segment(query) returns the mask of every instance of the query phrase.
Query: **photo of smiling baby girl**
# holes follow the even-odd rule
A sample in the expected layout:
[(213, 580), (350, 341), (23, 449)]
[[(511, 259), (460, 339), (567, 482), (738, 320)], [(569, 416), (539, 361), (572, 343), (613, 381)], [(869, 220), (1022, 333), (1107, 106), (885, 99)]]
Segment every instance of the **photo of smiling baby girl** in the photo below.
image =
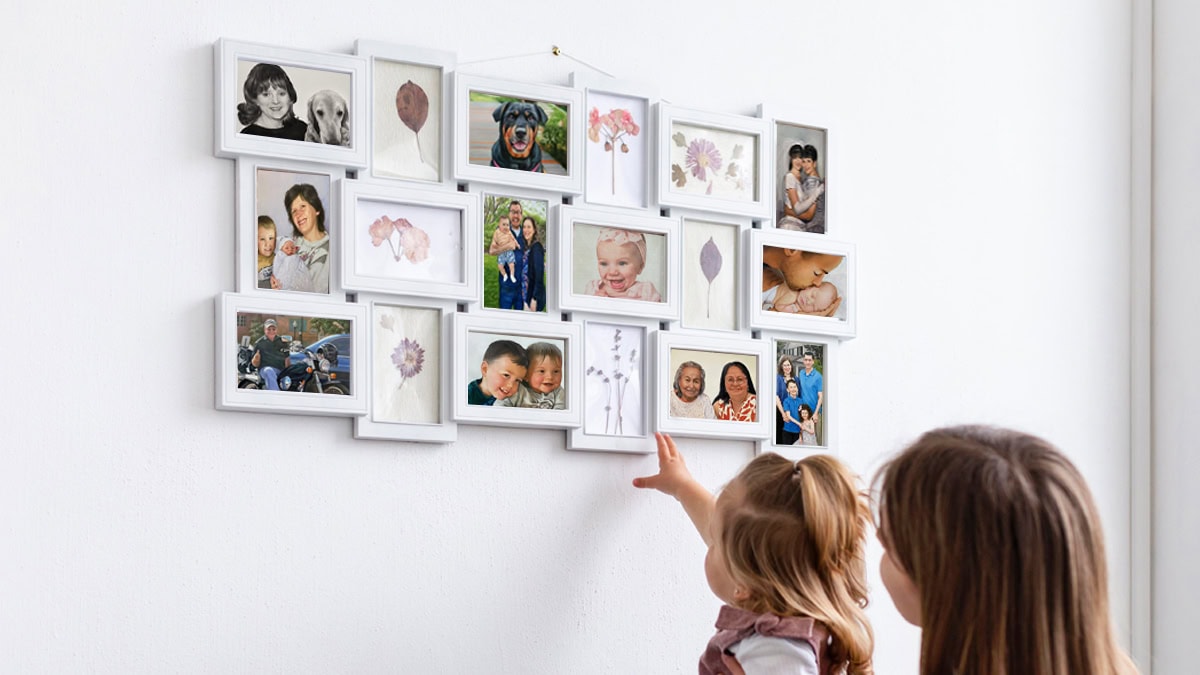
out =
[(575, 292), (583, 295), (658, 303), (664, 302), (660, 287), (665, 289), (665, 235), (613, 227), (576, 224), (574, 232), (575, 241), (573, 255), (575, 264), (573, 285)]

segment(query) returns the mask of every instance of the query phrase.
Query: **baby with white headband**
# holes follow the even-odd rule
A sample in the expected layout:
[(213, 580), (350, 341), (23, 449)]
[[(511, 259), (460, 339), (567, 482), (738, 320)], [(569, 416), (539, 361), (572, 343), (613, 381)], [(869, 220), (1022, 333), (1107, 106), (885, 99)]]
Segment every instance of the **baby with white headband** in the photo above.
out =
[(615, 228), (601, 228), (597, 241), (597, 259), (599, 279), (589, 281), (584, 292), (588, 295), (629, 299), (653, 302), (662, 302), (661, 296), (653, 283), (646, 281), (637, 281), (637, 277), (644, 270), (646, 257), (646, 240), (642, 233)]

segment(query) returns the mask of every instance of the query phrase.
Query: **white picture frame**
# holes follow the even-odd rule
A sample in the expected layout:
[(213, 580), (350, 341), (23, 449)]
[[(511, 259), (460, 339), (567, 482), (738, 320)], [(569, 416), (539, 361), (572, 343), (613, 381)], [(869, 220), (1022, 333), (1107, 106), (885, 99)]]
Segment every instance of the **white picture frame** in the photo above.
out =
[[(784, 206), (784, 175), (790, 166), (789, 149), (793, 144), (812, 145), (816, 155), (816, 175), (820, 180), (822, 193), (817, 199), (816, 210), (819, 214), (820, 224), (805, 224), (803, 230), (814, 234), (835, 235), (840, 231), (836, 224), (836, 218), (830, 221), (831, 207), (836, 199), (837, 189), (832, 199), (827, 184), (831, 144), (830, 126), (819, 122), (827, 117), (823, 111), (807, 110), (813, 106), (805, 106), (805, 112), (790, 111), (785, 115), (769, 104), (759, 104), (758, 115), (769, 123), (769, 160), (768, 191), (774, 215), (766, 220), (768, 228), (779, 228)], [(792, 223), (786, 229), (794, 229), (800, 225)], [(797, 122), (800, 118), (810, 120), (806, 123)]]
[[(480, 181), (571, 194), (580, 194), (583, 189), (583, 96), (580, 90), (561, 86), (505, 81), (457, 72), (454, 77), (454, 175), (458, 181)], [(506, 150), (501, 138), (501, 123), (498, 118), (506, 101), (515, 103), (534, 104), (545, 118), (537, 128), (535, 141), (519, 150), (529, 155), (518, 158)], [(551, 154), (550, 136), (565, 142), (565, 161)], [(492, 147), (496, 147), (502, 161), (493, 163)], [(541, 167), (542, 171), (517, 168), (518, 166)], [(513, 115), (532, 110), (512, 109)], [(525, 129), (527, 124), (504, 126)], [(536, 118), (529, 123), (537, 124)]]
[(655, 352), (652, 348), (654, 335), (660, 326), (655, 320), (585, 314), (574, 314), (571, 320), (581, 325), (583, 350), (583, 418), (580, 426), (567, 430), (567, 449), (646, 454), (655, 452), (653, 405), (656, 394)]
[[(455, 339), (453, 373), (450, 388), (453, 399), (454, 418), (459, 424), (466, 423), (518, 427), (571, 428), (580, 426), (582, 413), (580, 350), (582, 335), (580, 325), (561, 321), (509, 321), (498, 315), (457, 313), (454, 317), (454, 331)], [(514, 341), (523, 348), (535, 342), (550, 342), (562, 353), (561, 386), (565, 393), (565, 407), (561, 409), (544, 409), (468, 404), (468, 384), (482, 378), (482, 367), (487, 347), (498, 340)]]
[(345, 179), (340, 181), (342, 274), (342, 286), (348, 290), (400, 294), (467, 301), (473, 300), (479, 293), (479, 276), (473, 273), (479, 266), (479, 248), (469, 244), (480, 239), (480, 206), (478, 195), (434, 189), (422, 189), (394, 183)]
[(370, 355), (364, 368), (364, 389), (368, 398), (367, 413), (354, 419), (354, 438), (432, 443), (451, 443), (457, 440), (457, 425), (453, 418), (450, 389), (447, 385), (454, 345), (453, 321), (456, 305), (451, 301), (420, 298), (404, 298), (378, 294), (358, 293), (355, 301), (367, 308), (366, 353)]
[(748, 217), (673, 208), (668, 213), (680, 222), (681, 257), (680, 270), (681, 306), (679, 320), (671, 324), (671, 331), (688, 331), (729, 336), (751, 336), (745, 323), (743, 306), (745, 302), (744, 245), (745, 233), (752, 228), (752, 220)]
[[(235, 251), (236, 289), (243, 294), (261, 293), (275, 297), (289, 297), (319, 299), (342, 299), (340, 252), (342, 236), (340, 197), (337, 184), (346, 175), (343, 167), (256, 156), (243, 156), (236, 159), (237, 189), (236, 194), (237, 236)], [(328, 239), (329, 250), (325, 258), (325, 268), (318, 279), (306, 277), (311, 268), (306, 263), (297, 262), (305, 255), (298, 252), (289, 257), (281, 251), (285, 238), (295, 239), (302, 236), (292, 223), (287, 200), (291, 186), (312, 185), (323, 210), (321, 224)], [(259, 267), (258, 245), (261, 216), (268, 218), (275, 229), (275, 254), (270, 273), (282, 287), (274, 288), (271, 279), (259, 279), (265, 271)], [(327, 284), (328, 291), (313, 290), (322, 283)]]
[(449, 165), (452, 123), (452, 73), (458, 60), (454, 52), (359, 39), (355, 44), (355, 52), (366, 59), (371, 104), (368, 109), (368, 122), (371, 133), (368, 164), (370, 177), (379, 180), (403, 180), (442, 186), (453, 190), (453, 173)]
[[(824, 235), (776, 229), (755, 229), (746, 233), (746, 322), (753, 329), (791, 331), (851, 338), (856, 335), (856, 252), (853, 244), (831, 239)], [(783, 279), (781, 264), (786, 264), (794, 276), (812, 280), (819, 270), (825, 272), (820, 283), (831, 283), (838, 293), (834, 316), (823, 316), (764, 309), (764, 304), (784, 302), (783, 296), (767, 298), (767, 273), (774, 270), (776, 279)], [(816, 255), (812, 264), (799, 265), (797, 261)], [(787, 285), (779, 284), (778, 289), (790, 290)]]
[[(307, 51), (220, 38), (214, 43), (215, 107), (214, 153), (220, 158), (247, 155), (323, 163), (355, 168), (366, 167), (370, 134), (366, 121), (366, 60), (359, 56)], [(256, 101), (246, 101), (245, 87), (250, 76), (256, 81), (277, 81), (280, 71), (296, 93), (286, 120), (271, 119), (272, 124), (283, 123), (281, 130), (261, 133), (287, 134), (295, 138), (279, 138), (243, 133), (243, 129), (259, 128), (255, 121), (243, 122), (239, 116), (259, 109)], [(262, 63), (267, 68), (259, 72), (253, 68)], [(243, 114), (238, 104), (250, 104)], [(305, 123), (302, 129), (292, 119)], [(263, 113), (269, 120), (275, 116)], [(324, 140), (303, 140), (315, 137)]]
[[(285, 297), (268, 297), (256, 294), (239, 294), (226, 292), (215, 298), (216, 321), (215, 375), (216, 408), (226, 410), (313, 415), (352, 416), (366, 414), (367, 398), (361, 385), (364, 372), (361, 355), (365, 353), (366, 345), (364, 330), (366, 322), (366, 308), (362, 305), (324, 301), (306, 301)], [(293, 340), (307, 340), (306, 348), (320, 341), (311, 339), (319, 324), (313, 319), (348, 324), (350, 354), (341, 354), (339, 360), (347, 366), (341, 372), (343, 382), (348, 379), (348, 394), (320, 393), (305, 391), (276, 391), (238, 386), (248, 383), (239, 377), (238, 357), (243, 338), (252, 349), (255, 321), (261, 326), (270, 317), (280, 324), (280, 339), (291, 336)], [(338, 367), (336, 363), (330, 372), (336, 373)]]
[[(814, 445), (803, 444), (801, 439), (790, 445), (780, 443), (777, 424), (773, 421), (770, 437), (758, 441), (758, 453), (775, 452), (791, 459), (796, 459), (813, 453), (834, 453), (838, 451), (840, 410), (841, 401), (838, 397), (838, 385), (841, 377), (840, 342), (836, 337), (801, 333), (763, 332), (760, 337), (768, 343), (773, 358), (772, 374), (778, 376), (780, 367), (780, 357), (786, 353), (793, 361), (793, 375), (803, 372), (803, 354), (810, 351), (814, 353), (814, 372), (819, 374), (820, 414), (817, 426), (818, 444)], [(811, 375), (806, 375), (804, 379), (796, 378), (801, 390), (801, 397), (805, 399), (804, 381), (812, 381)], [(773, 420), (775, 410), (773, 403), (770, 407)], [(771, 391), (776, 391), (778, 377)]]
[(583, 200), (591, 205), (644, 209), (655, 207), (654, 185), (657, 115), (654, 107), (658, 99), (657, 89), (649, 85), (613, 79), (588, 72), (572, 72), (569, 79), (570, 85), (583, 90), (585, 123)]
[[(563, 201), (560, 194), (503, 185), (475, 183), (470, 185), (469, 193), (478, 195), (480, 206), (480, 233), (475, 245), (479, 255), (481, 275), (479, 291), (470, 304), (470, 312), (493, 312), (515, 320), (543, 321), (561, 315), (559, 285), (559, 227), (556, 207)], [(500, 226), (495, 217), (504, 217), (504, 203), (514, 200), (523, 205), (524, 215), (543, 220), (539, 233), (542, 237), (543, 257), (543, 273), (542, 288), (545, 294), (544, 311), (518, 310), (504, 304), (496, 255), (488, 252), (495, 229)], [(490, 213), (497, 208), (501, 209), (496, 213)]]
[[(657, 430), (679, 436), (757, 440), (768, 439), (775, 416), (763, 414), (762, 388), (757, 383), (770, 382), (769, 345), (763, 340), (720, 337), (660, 330), (656, 334), (655, 347), (658, 390), (654, 404)], [(672, 414), (671, 402), (676, 397), (674, 390), (675, 376), (685, 362), (697, 362), (701, 367), (704, 384), (699, 396), (693, 401), (705, 402), (702, 397), (707, 396), (710, 403), (719, 397), (721, 368), (734, 361), (741, 361), (751, 372), (758, 404), (758, 413), (754, 421), (734, 421), (703, 417), (676, 416)], [(692, 412), (699, 413), (703, 406), (698, 406)]]
[(770, 217), (772, 203), (766, 196), (764, 179), (770, 174), (765, 151), (767, 124), (761, 118), (696, 110), (658, 103), (658, 156), (657, 183), (658, 203), (663, 207), (678, 207), (723, 213), (759, 219)]
[[(623, 210), (558, 205), (556, 209), (559, 235), (560, 305), (565, 311), (581, 311), (665, 320), (678, 320), (681, 292), (679, 281), (679, 224), (678, 219)], [(598, 246), (602, 240), (621, 246), (633, 246), (643, 256), (643, 264), (632, 286), (626, 279), (624, 292), (633, 293), (636, 297), (602, 297), (588, 291), (598, 284), (597, 294), (605, 287), (598, 271)], [(651, 300), (648, 293), (656, 293), (660, 300)]]

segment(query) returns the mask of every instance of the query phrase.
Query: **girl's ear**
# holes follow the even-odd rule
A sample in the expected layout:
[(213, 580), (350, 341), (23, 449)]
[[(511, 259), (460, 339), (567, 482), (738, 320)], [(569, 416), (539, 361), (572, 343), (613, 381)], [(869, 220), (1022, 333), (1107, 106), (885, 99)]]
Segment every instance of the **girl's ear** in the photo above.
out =
[(734, 590), (734, 599), (740, 602), (745, 601), (750, 599), (750, 593), (749, 589), (741, 585), (737, 585)]

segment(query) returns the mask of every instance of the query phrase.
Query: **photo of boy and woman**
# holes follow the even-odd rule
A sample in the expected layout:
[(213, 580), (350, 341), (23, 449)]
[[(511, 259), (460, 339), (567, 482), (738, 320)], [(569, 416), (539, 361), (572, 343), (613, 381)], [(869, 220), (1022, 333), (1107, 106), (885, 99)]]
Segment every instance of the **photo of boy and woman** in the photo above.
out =
[(257, 252), (256, 281), (257, 288), (316, 293), (328, 293), (330, 289), (330, 273), (329, 269), (330, 241), (325, 204), (329, 203), (330, 175), (303, 173), (259, 168), (256, 173), (256, 204), (257, 222), (255, 246)]
[(478, 333), (469, 333), (467, 357), (473, 362), (472, 355), (480, 354), (479, 377), (466, 383), (468, 405), (528, 408), (551, 410), (566, 410), (567, 399), (564, 384), (565, 374), (564, 341)]
[(632, 230), (576, 223), (573, 232), (573, 278), (572, 287), (575, 294), (659, 303), (665, 302), (659, 289), (666, 289), (666, 235)]
[(776, 421), (774, 436), (776, 445), (826, 446), (822, 419), (828, 408), (823, 371), (825, 367), (825, 345), (779, 340), (776, 344), (777, 366), (774, 404)]
[(549, 203), (544, 200), (522, 198), (488, 193), (483, 198), (484, 226), (483, 239), (484, 253), (483, 296), (485, 308), (546, 312), (546, 226)]

